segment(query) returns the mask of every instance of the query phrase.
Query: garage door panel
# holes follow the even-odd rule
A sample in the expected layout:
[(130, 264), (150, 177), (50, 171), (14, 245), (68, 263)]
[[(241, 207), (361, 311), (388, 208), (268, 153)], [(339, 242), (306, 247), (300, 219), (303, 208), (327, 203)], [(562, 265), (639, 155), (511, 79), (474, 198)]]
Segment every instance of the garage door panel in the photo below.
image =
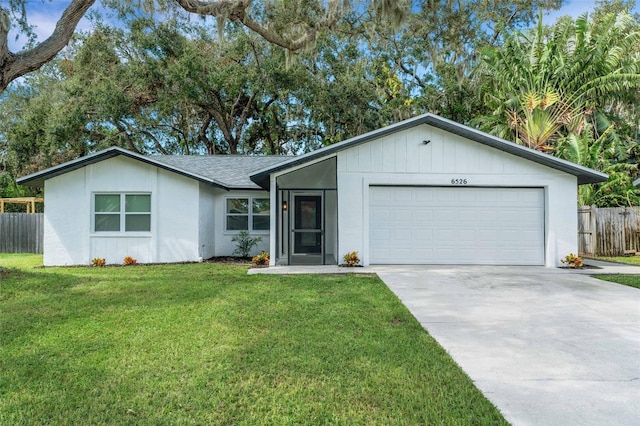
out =
[(525, 264), (544, 265), (544, 191), (540, 188), (476, 188), (406, 187), (402, 188), (372, 187), (370, 197), (370, 263), (428, 263), (463, 264)]
[(415, 230), (414, 235), (415, 239), (419, 242), (420, 241), (422, 241), (430, 243), (433, 241), (433, 230), (431, 229), (417, 229), (419, 230)]

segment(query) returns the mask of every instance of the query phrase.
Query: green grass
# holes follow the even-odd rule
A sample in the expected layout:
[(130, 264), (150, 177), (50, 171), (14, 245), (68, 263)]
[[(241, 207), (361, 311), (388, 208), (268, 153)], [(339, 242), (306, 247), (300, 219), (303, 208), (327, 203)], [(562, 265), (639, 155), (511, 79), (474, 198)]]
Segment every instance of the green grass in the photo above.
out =
[(640, 275), (596, 275), (595, 277), (602, 280), (613, 282), (629, 286), (631, 287), (640, 288)]
[(640, 256), (634, 256), (628, 257), (619, 256), (615, 257), (598, 257), (595, 259), (600, 260), (613, 262), (629, 264), (633, 265), (640, 266)]
[(43, 259), (42, 255), (24, 254), (10, 254), (0, 253), (0, 268), (4, 267), (7, 268), (31, 268), (43, 265)]
[(278, 424), (368, 424), (506, 424), (501, 415), (377, 277), (357, 275), (323, 276), (248, 276), (244, 266), (209, 264), (90, 268), (32, 268), (41, 262), (41, 256), (1, 256), (0, 281), (0, 424)]

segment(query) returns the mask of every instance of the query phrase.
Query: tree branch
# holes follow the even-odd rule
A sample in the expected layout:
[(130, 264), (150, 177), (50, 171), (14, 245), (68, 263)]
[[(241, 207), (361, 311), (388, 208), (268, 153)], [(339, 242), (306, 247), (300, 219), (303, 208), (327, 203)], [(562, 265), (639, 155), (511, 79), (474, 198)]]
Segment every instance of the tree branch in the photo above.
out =
[(27, 73), (35, 70), (51, 60), (67, 45), (73, 34), (79, 21), (90, 7), (94, 4), (96, 0), (73, 0), (63, 13), (50, 37), (31, 49), (16, 53), (10, 52), (8, 48), (8, 33), (10, 26), (9, 16), (6, 10), (0, 8), (0, 93), (5, 90), (9, 83)]
[(219, 24), (226, 19), (242, 24), (252, 31), (258, 34), (267, 41), (293, 52), (295, 52), (307, 46), (316, 39), (318, 31), (322, 28), (332, 29), (342, 15), (341, 4), (340, 0), (328, 0), (326, 7), (326, 12), (323, 18), (313, 25), (307, 28), (304, 35), (295, 40), (288, 40), (252, 18), (249, 14), (248, 9), (253, 1), (249, 0), (222, 0), (212, 1), (190, 0), (175, 0), (182, 8), (189, 12), (204, 15), (209, 15), (218, 18)]

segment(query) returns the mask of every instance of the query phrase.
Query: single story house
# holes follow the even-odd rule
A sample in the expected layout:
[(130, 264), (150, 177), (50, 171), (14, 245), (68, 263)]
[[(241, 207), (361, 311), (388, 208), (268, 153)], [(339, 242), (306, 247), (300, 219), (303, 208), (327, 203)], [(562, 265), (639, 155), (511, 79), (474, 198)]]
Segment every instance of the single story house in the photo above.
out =
[(606, 181), (606, 174), (509, 142), (433, 114), (424, 114), (300, 156), (145, 156), (114, 147), (17, 179), (21, 185), (44, 186), (45, 206), (44, 265), (90, 264), (93, 257), (104, 257), (108, 263), (121, 263), (126, 255), (143, 262), (195, 261), (215, 256), (231, 255), (235, 246), (231, 239), (242, 230), (263, 238), (257, 249), (271, 252), (271, 265), (338, 264), (346, 252), (358, 251), (363, 264), (470, 264), (559, 266), (561, 256), (577, 252), (577, 185)]

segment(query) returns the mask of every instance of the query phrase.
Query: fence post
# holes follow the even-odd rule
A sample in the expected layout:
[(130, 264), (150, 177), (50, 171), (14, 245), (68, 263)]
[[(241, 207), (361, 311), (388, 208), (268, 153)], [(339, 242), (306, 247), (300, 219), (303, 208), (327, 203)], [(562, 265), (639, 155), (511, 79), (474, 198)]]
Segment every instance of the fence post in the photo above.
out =
[(590, 229), (592, 230), (591, 235), (591, 255), (596, 256), (598, 251), (598, 245), (597, 247), (598, 242), (597, 227), (597, 207), (594, 205), (590, 205), (590, 212), (589, 216), (590, 222)]

